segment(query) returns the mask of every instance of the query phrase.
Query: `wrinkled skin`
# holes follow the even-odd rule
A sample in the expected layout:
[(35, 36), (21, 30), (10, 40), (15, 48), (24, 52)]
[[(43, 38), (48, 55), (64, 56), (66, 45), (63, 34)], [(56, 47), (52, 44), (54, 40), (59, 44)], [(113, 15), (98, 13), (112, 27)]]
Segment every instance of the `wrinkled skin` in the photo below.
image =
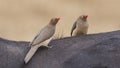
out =
[(52, 46), (51, 50), (44, 47), (39, 48), (38, 50), (29, 63), (25, 65), (23, 60), (29, 49), (28, 44), (30, 42), (20, 42), (12, 41), (1, 39), (0, 40), (0, 68), (120, 68), (120, 35), (120, 31), (116, 31), (112, 32), (96, 34), (84, 35), (74, 37), (70, 37), (57, 40), (54, 40), (49, 43), (49, 46)]

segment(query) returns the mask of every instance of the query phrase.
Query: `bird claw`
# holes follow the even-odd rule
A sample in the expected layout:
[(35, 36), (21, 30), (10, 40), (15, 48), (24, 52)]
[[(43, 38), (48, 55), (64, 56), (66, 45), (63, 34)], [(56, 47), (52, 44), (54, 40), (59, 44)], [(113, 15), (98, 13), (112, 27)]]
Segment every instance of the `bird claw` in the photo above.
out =
[(46, 46), (44, 47), (51, 48), (52, 48), (52, 46)]
[(48, 48), (52, 48), (52, 46), (48, 46)]
[(40, 47), (52, 48), (52, 46), (47, 46), (43, 45)]

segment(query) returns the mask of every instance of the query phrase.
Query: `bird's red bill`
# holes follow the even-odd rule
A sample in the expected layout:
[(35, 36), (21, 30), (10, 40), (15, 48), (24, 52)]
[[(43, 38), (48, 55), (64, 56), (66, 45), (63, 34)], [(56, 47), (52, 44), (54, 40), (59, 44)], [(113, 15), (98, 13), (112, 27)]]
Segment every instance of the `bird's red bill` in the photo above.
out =
[(82, 17), (86, 19), (88, 16), (89, 15), (85, 15)]
[(60, 20), (60, 18), (55, 18), (55, 20)]

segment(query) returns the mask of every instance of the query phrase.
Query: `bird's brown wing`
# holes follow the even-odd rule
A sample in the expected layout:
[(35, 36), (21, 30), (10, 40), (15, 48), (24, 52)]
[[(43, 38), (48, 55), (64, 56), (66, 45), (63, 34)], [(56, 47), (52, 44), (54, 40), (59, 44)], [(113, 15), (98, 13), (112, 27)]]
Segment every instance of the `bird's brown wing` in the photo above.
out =
[(32, 42), (30, 46), (34, 46), (37, 45), (46, 40), (53, 36), (54, 32), (55, 32), (54, 28), (46, 26), (47, 27), (45, 27), (42, 29), (41, 30), (35, 37)]
[(71, 37), (73, 33), (73, 32), (76, 27), (77, 22), (75, 22), (72, 27), (71, 32)]
[(37, 45), (39, 43), (35, 44), (34, 43), (35, 41), (38, 37), (43, 31), (40, 31), (46, 28), (46, 26), (42, 28), (37, 34), (32, 41), (33, 42), (30, 42), (29, 46)]
[(33, 43), (39, 35), (41, 31), (34, 37), (35, 38), (31, 41), (33, 42), (30, 42), (29, 46), (33, 45)]

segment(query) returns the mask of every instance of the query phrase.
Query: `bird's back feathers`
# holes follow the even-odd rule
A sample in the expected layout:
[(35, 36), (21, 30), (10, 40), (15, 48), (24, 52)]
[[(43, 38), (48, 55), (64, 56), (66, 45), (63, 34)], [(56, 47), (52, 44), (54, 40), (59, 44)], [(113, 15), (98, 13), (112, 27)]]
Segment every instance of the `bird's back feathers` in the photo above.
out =
[(48, 25), (43, 28), (41, 30), (35, 37), (31, 43), (30, 42), (30, 46), (34, 46), (37, 45), (42, 42), (48, 39), (53, 36), (53, 35), (55, 31), (55, 26)]

